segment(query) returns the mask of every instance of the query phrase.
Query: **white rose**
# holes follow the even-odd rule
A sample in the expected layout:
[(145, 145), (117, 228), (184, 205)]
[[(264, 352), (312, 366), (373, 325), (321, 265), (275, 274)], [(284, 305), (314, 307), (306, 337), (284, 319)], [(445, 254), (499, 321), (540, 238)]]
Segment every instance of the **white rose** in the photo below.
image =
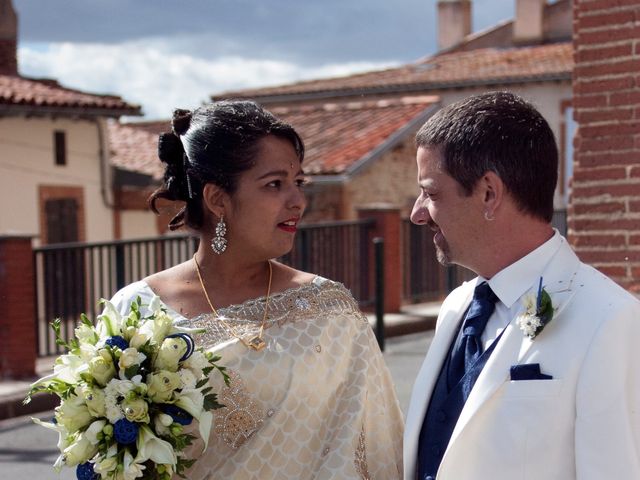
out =
[(178, 370), (178, 366), (180, 359), (187, 351), (188, 347), (186, 341), (179, 337), (174, 337), (172, 338), (166, 338), (162, 343), (154, 362), (154, 368), (161, 370), (166, 370), (174, 372)]
[(70, 467), (86, 462), (90, 459), (97, 453), (98, 449), (97, 445), (92, 444), (84, 433), (77, 434), (76, 440), (67, 447), (63, 452), (64, 463)]
[(180, 377), (177, 373), (161, 370), (161, 371), (147, 375), (147, 382), (148, 388), (147, 395), (152, 401), (158, 403), (165, 403), (171, 399), (174, 391), (181, 386), (181, 381)]
[(99, 385), (105, 386), (116, 374), (116, 370), (110, 353), (105, 349), (98, 350), (98, 355), (89, 361), (89, 372)]
[(62, 400), (60, 405), (55, 408), (55, 417), (57, 422), (62, 425), (70, 432), (75, 432), (88, 424), (92, 419), (92, 417), (87, 406), (83, 401), (84, 400), (76, 395), (72, 395), (66, 399)]
[(105, 416), (105, 394), (103, 390), (99, 388), (93, 388), (87, 385), (83, 385), (80, 390), (80, 392), (86, 404), (90, 414), (94, 417), (101, 417)]
[(139, 333), (145, 335), (155, 343), (160, 344), (165, 337), (170, 334), (173, 328), (173, 322), (172, 318), (159, 309), (155, 314), (154, 318), (146, 321), (142, 325), (139, 329)]
[(132, 422), (136, 422), (149, 423), (150, 419), (148, 413), (148, 405), (146, 401), (141, 398), (132, 398), (130, 399), (125, 399), (122, 403), (121, 407), (124, 412), (125, 416), (128, 420)]
[(129, 344), (130, 346), (135, 348), (138, 349), (140, 348), (148, 342), (150, 338), (148, 335), (143, 333), (137, 332), (131, 337)]
[(125, 349), (122, 353), (119, 360), (119, 369), (123, 370), (132, 366), (141, 364), (146, 358), (146, 355), (140, 352), (135, 348), (130, 348)]

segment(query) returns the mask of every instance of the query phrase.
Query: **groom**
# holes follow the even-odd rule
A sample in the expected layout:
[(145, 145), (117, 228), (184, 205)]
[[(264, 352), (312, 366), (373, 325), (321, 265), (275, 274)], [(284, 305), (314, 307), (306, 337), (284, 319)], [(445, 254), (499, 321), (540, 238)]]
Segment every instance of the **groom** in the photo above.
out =
[(442, 304), (434, 338), (413, 389), (404, 438), (404, 480), (622, 479), (640, 479), (640, 371), (636, 365), (640, 349), (640, 302), (596, 270), (580, 262), (563, 237), (550, 226), (558, 168), (556, 143), (546, 120), (528, 103), (511, 93), (491, 93), (474, 96), (441, 109), (417, 133), (418, 180), (421, 193), (414, 206), (411, 221), (432, 228), (439, 261), (444, 264), (457, 264), (472, 270), (479, 276), (454, 290)]

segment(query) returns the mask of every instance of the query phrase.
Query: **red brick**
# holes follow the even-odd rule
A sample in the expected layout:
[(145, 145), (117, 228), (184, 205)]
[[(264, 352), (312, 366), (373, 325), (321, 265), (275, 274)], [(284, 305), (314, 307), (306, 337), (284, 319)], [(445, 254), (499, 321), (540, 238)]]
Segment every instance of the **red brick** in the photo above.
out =
[[(633, 213), (637, 213), (640, 212), (640, 200), (629, 201), (629, 211)], [(640, 226), (640, 222), (639, 220), (639, 224)]]
[(640, 234), (632, 234), (630, 235), (629, 236), (629, 245), (632, 246), (639, 246), (640, 244)]
[(625, 248), (620, 250), (585, 250), (579, 249), (580, 257), (583, 262), (590, 263), (598, 262), (607, 263), (613, 262), (616, 263), (636, 262), (640, 261), (640, 250), (630, 250)]
[(599, 93), (607, 93), (619, 90), (625, 90), (633, 88), (635, 84), (633, 76), (629, 75), (609, 79), (590, 81), (586, 81), (579, 77), (574, 84), (574, 93), (578, 94)]
[(593, 48), (589, 48), (581, 47), (576, 53), (574, 57), (576, 63), (580, 62), (585, 63), (589, 62), (608, 61), (618, 58), (632, 56), (633, 54), (633, 44), (630, 39), (629, 42), (621, 45), (607, 46), (594, 45)]
[(577, 219), (574, 219), (574, 224), (573, 228), (577, 231), (581, 231), (585, 232), (590, 231), (608, 231), (615, 230), (628, 231), (630, 230), (635, 231), (640, 229), (640, 219), (620, 218), (581, 218)]
[(578, 95), (574, 97), (573, 101), (573, 105), (575, 109), (582, 108), (588, 108), (603, 107), (607, 106), (608, 100), (608, 96), (601, 94), (595, 95)]
[[(574, 185), (572, 191), (575, 197), (584, 198), (603, 195), (609, 195), (613, 197), (636, 196), (640, 196), (640, 182), (636, 183), (610, 183), (602, 182), (601, 184), (592, 186), (586, 186)], [(640, 221), (638, 225), (640, 226)]]
[(605, 0), (585, 1), (574, 2), (574, 9), (582, 16), (586, 12), (594, 12), (600, 10), (608, 11), (614, 8), (621, 7), (626, 7), (628, 6), (633, 7), (637, 6), (637, 0)]
[(630, 150), (634, 148), (634, 143), (639, 143), (640, 146), (640, 141), (634, 142), (634, 139), (629, 136), (613, 136), (594, 139), (592, 138), (585, 138), (581, 131), (583, 129), (579, 129), (578, 133), (582, 136), (579, 148), (579, 152), (605, 152), (625, 150)]
[(634, 117), (634, 112), (633, 108), (616, 108), (612, 109), (605, 109), (583, 110), (576, 111), (575, 119), (583, 125), (593, 122), (601, 122), (615, 120), (632, 120)]
[(617, 123), (612, 123), (604, 125), (592, 126), (580, 126), (580, 132), (583, 137), (603, 137), (615, 135), (632, 135), (640, 133), (640, 122), (632, 121), (631, 122)]
[(616, 278), (622, 278), (626, 277), (627, 273), (627, 268), (624, 266), (617, 266), (612, 265), (608, 266), (602, 266), (598, 267), (598, 270), (609, 277)]
[(574, 204), (574, 211), (573, 209), (575, 215), (583, 215), (597, 213), (623, 213), (626, 211), (626, 207), (625, 202), (606, 202), (594, 204)]
[[(640, 104), (640, 91), (630, 91), (628, 92), (611, 93), (609, 100), (610, 105), (633, 105)], [(640, 64), (640, 59), (637, 59), (638, 63)], [(640, 132), (640, 128), (638, 128), (637, 132)]]
[(601, 247), (608, 246), (617, 247), (626, 246), (626, 240), (624, 235), (594, 234), (589, 234), (585, 235), (575, 235), (573, 238), (573, 245), (577, 247), (585, 247), (594, 246)]
[(575, 169), (573, 177), (573, 182), (580, 182), (596, 180), (617, 179), (623, 179), (627, 177), (626, 167), (596, 168), (582, 168), (582, 164), (580, 167)]
[[(617, 74), (628, 73), (632, 73), (640, 71), (640, 63), (635, 59), (630, 60), (612, 61), (595, 65), (579, 66), (581, 65), (575, 66), (574, 74), (582, 78), (597, 77), (606, 77)], [(640, 28), (638, 28), (638, 35), (640, 35)]]
[(611, 13), (606, 11), (588, 15), (584, 15), (579, 18), (578, 27), (582, 32), (584, 29), (595, 28), (593, 27), (599, 28), (604, 25), (608, 26), (621, 25), (634, 22), (635, 18), (634, 12), (631, 10), (624, 10)]
[(629, 25), (618, 28), (594, 31), (587, 32), (583, 31), (579, 31), (579, 45), (592, 44), (601, 44), (611, 42), (626, 40), (635, 40), (640, 34), (640, 27), (636, 27), (632, 25)]
[[(629, 172), (629, 178), (640, 178), (640, 166), (635, 166), (631, 168)], [(640, 151), (638, 154), (638, 158), (640, 158)]]

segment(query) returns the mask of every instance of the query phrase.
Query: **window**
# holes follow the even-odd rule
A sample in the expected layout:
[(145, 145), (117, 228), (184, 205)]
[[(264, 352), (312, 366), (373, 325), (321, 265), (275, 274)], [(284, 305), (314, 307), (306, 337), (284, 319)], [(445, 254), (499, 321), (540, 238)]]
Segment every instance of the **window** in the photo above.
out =
[(54, 131), (54, 144), (55, 164), (63, 166), (67, 164), (66, 151), (66, 133), (63, 131)]

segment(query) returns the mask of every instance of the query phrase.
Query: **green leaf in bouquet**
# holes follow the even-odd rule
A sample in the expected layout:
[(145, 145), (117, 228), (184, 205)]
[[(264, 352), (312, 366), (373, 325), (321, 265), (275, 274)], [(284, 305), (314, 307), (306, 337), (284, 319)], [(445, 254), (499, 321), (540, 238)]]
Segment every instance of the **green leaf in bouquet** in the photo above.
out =
[(92, 321), (89, 319), (85, 313), (81, 313), (80, 317), (81, 321), (81, 323), (89, 327), (93, 327), (94, 326)]
[(224, 407), (224, 405), (220, 404), (217, 400), (217, 394), (209, 394), (204, 397), (203, 408), (206, 411), (218, 409)]
[(209, 387), (202, 389), (201, 392), (204, 396), (205, 395), (211, 391), (213, 390), (213, 388), (209, 386)]
[(202, 379), (196, 383), (196, 387), (194, 388), (198, 389), (201, 388), (206, 385), (209, 381), (209, 379), (208, 378), (204, 378)]
[(125, 371), (125, 375), (128, 379), (132, 379), (133, 377), (137, 375), (140, 369), (140, 365), (136, 364), (126, 368)]

